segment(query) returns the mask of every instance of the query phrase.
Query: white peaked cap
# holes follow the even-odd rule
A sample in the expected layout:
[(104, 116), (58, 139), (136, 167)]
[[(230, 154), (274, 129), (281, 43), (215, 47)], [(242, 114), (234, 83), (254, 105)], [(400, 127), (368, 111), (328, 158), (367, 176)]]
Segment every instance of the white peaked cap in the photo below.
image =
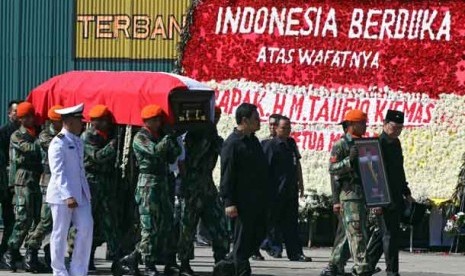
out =
[(75, 106), (55, 110), (56, 113), (61, 115), (64, 116), (72, 116), (81, 117), (84, 107), (84, 103), (81, 103)]

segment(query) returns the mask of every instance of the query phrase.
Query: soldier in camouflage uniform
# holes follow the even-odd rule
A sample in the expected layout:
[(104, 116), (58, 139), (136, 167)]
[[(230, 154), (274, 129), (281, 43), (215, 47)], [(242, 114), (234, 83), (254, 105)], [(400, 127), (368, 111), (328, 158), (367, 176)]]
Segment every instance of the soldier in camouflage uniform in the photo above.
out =
[(94, 254), (97, 247), (106, 241), (110, 252), (116, 252), (115, 259), (118, 259), (119, 245), (119, 239), (120, 237), (117, 225), (117, 209), (115, 205), (115, 199), (116, 193), (115, 189), (116, 171), (115, 165), (116, 159), (116, 140), (113, 134), (113, 126), (111, 113), (105, 105), (96, 105), (90, 110), (89, 115), (91, 122), (91, 127), (84, 132), (81, 136), (84, 144), (84, 162), (86, 174), (92, 197), (92, 210), (94, 221), (94, 237), (89, 266), (89, 270), (95, 270), (94, 259)]
[[(25, 240), (27, 245), (30, 235), (40, 220), (40, 214), (42, 199), (39, 183), (42, 170), (42, 155), (35, 127), (35, 112), (31, 103), (23, 102), (17, 107), (17, 115), (21, 123), (21, 127), (12, 134), (10, 142), (10, 185), (14, 186), (15, 192), (15, 210), (16, 220), (14, 225), (12, 234), (8, 242), (8, 249), (3, 257), (3, 261), (11, 271), (16, 271), (16, 266), (17, 256), (13, 253), (19, 250)], [(41, 269), (38, 261), (37, 250), (27, 248), (25, 267), (26, 271), (36, 272)]]
[[(330, 180), (331, 184), (333, 207), (333, 211), (338, 218), (338, 222), (334, 240), (333, 247), (328, 265), (324, 268), (320, 274), (322, 276), (336, 276), (345, 275), (345, 271), (344, 268), (347, 262), (350, 257), (350, 252), (348, 243), (341, 214), (340, 189), (340, 182), (335, 180), (332, 176)], [(341, 124), (345, 135), (347, 132), (347, 122), (342, 122)]]
[[(208, 131), (202, 130), (188, 132), (185, 139), (186, 155), (186, 175), (183, 181), (182, 192), (184, 199), (182, 215), (182, 228), (179, 243), (179, 258), (181, 261), (181, 275), (185, 276), (194, 275), (189, 263), (193, 248), (193, 244), (196, 232), (196, 228), (200, 218), (210, 233), (212, 239), (215, 262), (216, 263), (224, 259), (229, 250), (229, 241), (226, 217), (222, 205), (219, 200), (218, 191), (214, 183), (212, 174), (217, 162), (218, 157), (221, 150), (223, 139), (217, 134), (216, 127), (212, 125)], [(216, 115), (217, 123), (219, 119), (220, 114), (217, 109)]]
[[(62, 105), (56, 105), (49, 109), (48, 115), (50, 123), (39, 135), (39, 141), (42, 152), (43, 160), (42, 158), (44, 171), (40, 180), (40, 186), (42, 193), (42, 202), (40, 222), (35, 228), (34, 232), (31, 235), (26, 244), (26, 247), (37, 252), (40, 248), (42, 242), (46, 236), (51, 233), (53, 225), (51, 211), (49, 206), (46, 202), (46, 193), (51, 174), (48, 159), (48, 150), (51, 140), (61, 131), (62, 125), (61, 116), (54, 111), (57, 109), (62, 109)], [(51, 273), (50, 258), (50, 247), (48, 243), (44, 248), (45, 255), (46, 269)]]
[(351, 253), (354, 260), (353, 275), (371, 275), (372, 271), (367, 263), (365, 253), (368, 240), (367, 227), (367, 212), (360, 178), (358, 174), (358, 150), (354, 145), (353, 138), (360, 137), (366, 133), (366, 114), (359, 110), (355, 109), (347, 112), (344, 117), (344, 122), (348, 123), (347, 133), (338, 141), (334, 145), (331, 152), (329, 171), (335, 181), (339, 182), (340, 191), (336, 191), (340, 198), (342, 214), (342, 218)]
[(342, 276), (346, 274), (344, 268), (347, 262), (350, 257), (350, 253), (349, 246), (346, 235), (342, 218), (341, 211), (341, 205), (339, 197), (340, 195), (335, 193), (336, 190), (340, 192), (339, 183), (335, 181), (333, 177), (331, 177), (331, 183), (333, 194), (333, 210), (338, 219), (338, 223), (332, 250), (330, 258), (328, 265), (324, 268), (320, 274), (322, 276)]
[[(170, 201), (168, 177), (169, 169), (168, 164), (173, 163), (181, 152), (181, 150), (175, 138), (170, 135), (161, 135), (161, 129), (164, 114), (161, 108), (156, 105), (148, 105), (142, 110), (141, 115), (145, 126), (135, 135), (133, 143), (133, 149), (139, 168), (139, 175), (135, 198), (139, 208), (141, 231), (141, 240), (137, 246), (135, 253), (136, 261), (131, 263), (133, 271), (137, 271), (137, 260), (140, 254), (145, 264), (145, 270), (144, 275), (153, 276), (159, 274), (155, 266), (156, 261), (156, 250), (159, 248), (166, 248), (165, 256), (171, 256), (175, 250), (175, 246), (163, 244), (169, 239), (173, 224), (173, 207)], [(166, 266), (174, 265), (166, 262)]]

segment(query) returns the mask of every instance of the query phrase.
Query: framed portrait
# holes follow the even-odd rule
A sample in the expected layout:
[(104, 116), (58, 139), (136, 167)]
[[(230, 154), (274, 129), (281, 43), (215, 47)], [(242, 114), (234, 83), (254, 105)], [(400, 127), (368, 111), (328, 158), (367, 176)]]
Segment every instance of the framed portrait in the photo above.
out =
[(389, 205), (391, 202), (391, 198), (390, 191), (386, 175), (382, 153), (380, 144), (378, 138), (363, 138), (354, 140), (355, 144), (358, 149), (359, 155), (358, 162), (359, 160), (359, 171), (367, 206), (370, 207), (383, 207)]

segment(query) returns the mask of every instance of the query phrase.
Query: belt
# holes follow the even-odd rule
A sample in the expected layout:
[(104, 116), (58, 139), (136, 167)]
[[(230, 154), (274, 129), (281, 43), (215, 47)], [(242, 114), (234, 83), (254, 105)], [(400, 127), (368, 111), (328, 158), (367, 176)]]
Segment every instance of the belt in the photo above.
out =
[[(37, 166), (19, 166), (18, 165), (17, 170), (21, 169), (22, 170), (29, 171), (34, 173), (41, 174), (43, 171), (43, 169), (41, 165)], [(36, 169), (31, 169), (34, 168)]]
[(159, 171), (151, 169), (140, 169), (139, 172), (141, 174), (148, 174), (160, 176), (167, 176), (168, 174), (168, 172), (166, 171)]

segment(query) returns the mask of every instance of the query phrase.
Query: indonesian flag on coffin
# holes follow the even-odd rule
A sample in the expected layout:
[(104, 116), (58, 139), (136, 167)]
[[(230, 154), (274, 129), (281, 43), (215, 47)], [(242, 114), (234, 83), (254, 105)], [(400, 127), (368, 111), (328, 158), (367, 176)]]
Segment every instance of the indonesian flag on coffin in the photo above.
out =
[[(210, 87), (190, 78), (174, 74), (161, 72), (109, 71), (72, 71), (54, 77), (35, 88), (31, 91), (26, 100), (33, 103), (41, 124), (47, 119), (47, 113), (50, 107), (59, 104), (65, 107), (72, 106), (84, 102), (84, 114), (85, 120), (89, 121), (88, 112), (93, 106), (100, 104), (106, 105), (111, 111), (117, 124), (137, 125), (141, 127), (142, 123), (140, 112), (144, 106), (151, 104), (157, 104), (163, 109), (167, 116), (169, 124), (174, 122), (173, 111), (169, 105), (168, 96), (173, 91), (184, 91), (188, 92), (203, 91), (213, 91)], [(211, 119), (213, 115), (215, 101), (213, 96), (211, 102)]]

